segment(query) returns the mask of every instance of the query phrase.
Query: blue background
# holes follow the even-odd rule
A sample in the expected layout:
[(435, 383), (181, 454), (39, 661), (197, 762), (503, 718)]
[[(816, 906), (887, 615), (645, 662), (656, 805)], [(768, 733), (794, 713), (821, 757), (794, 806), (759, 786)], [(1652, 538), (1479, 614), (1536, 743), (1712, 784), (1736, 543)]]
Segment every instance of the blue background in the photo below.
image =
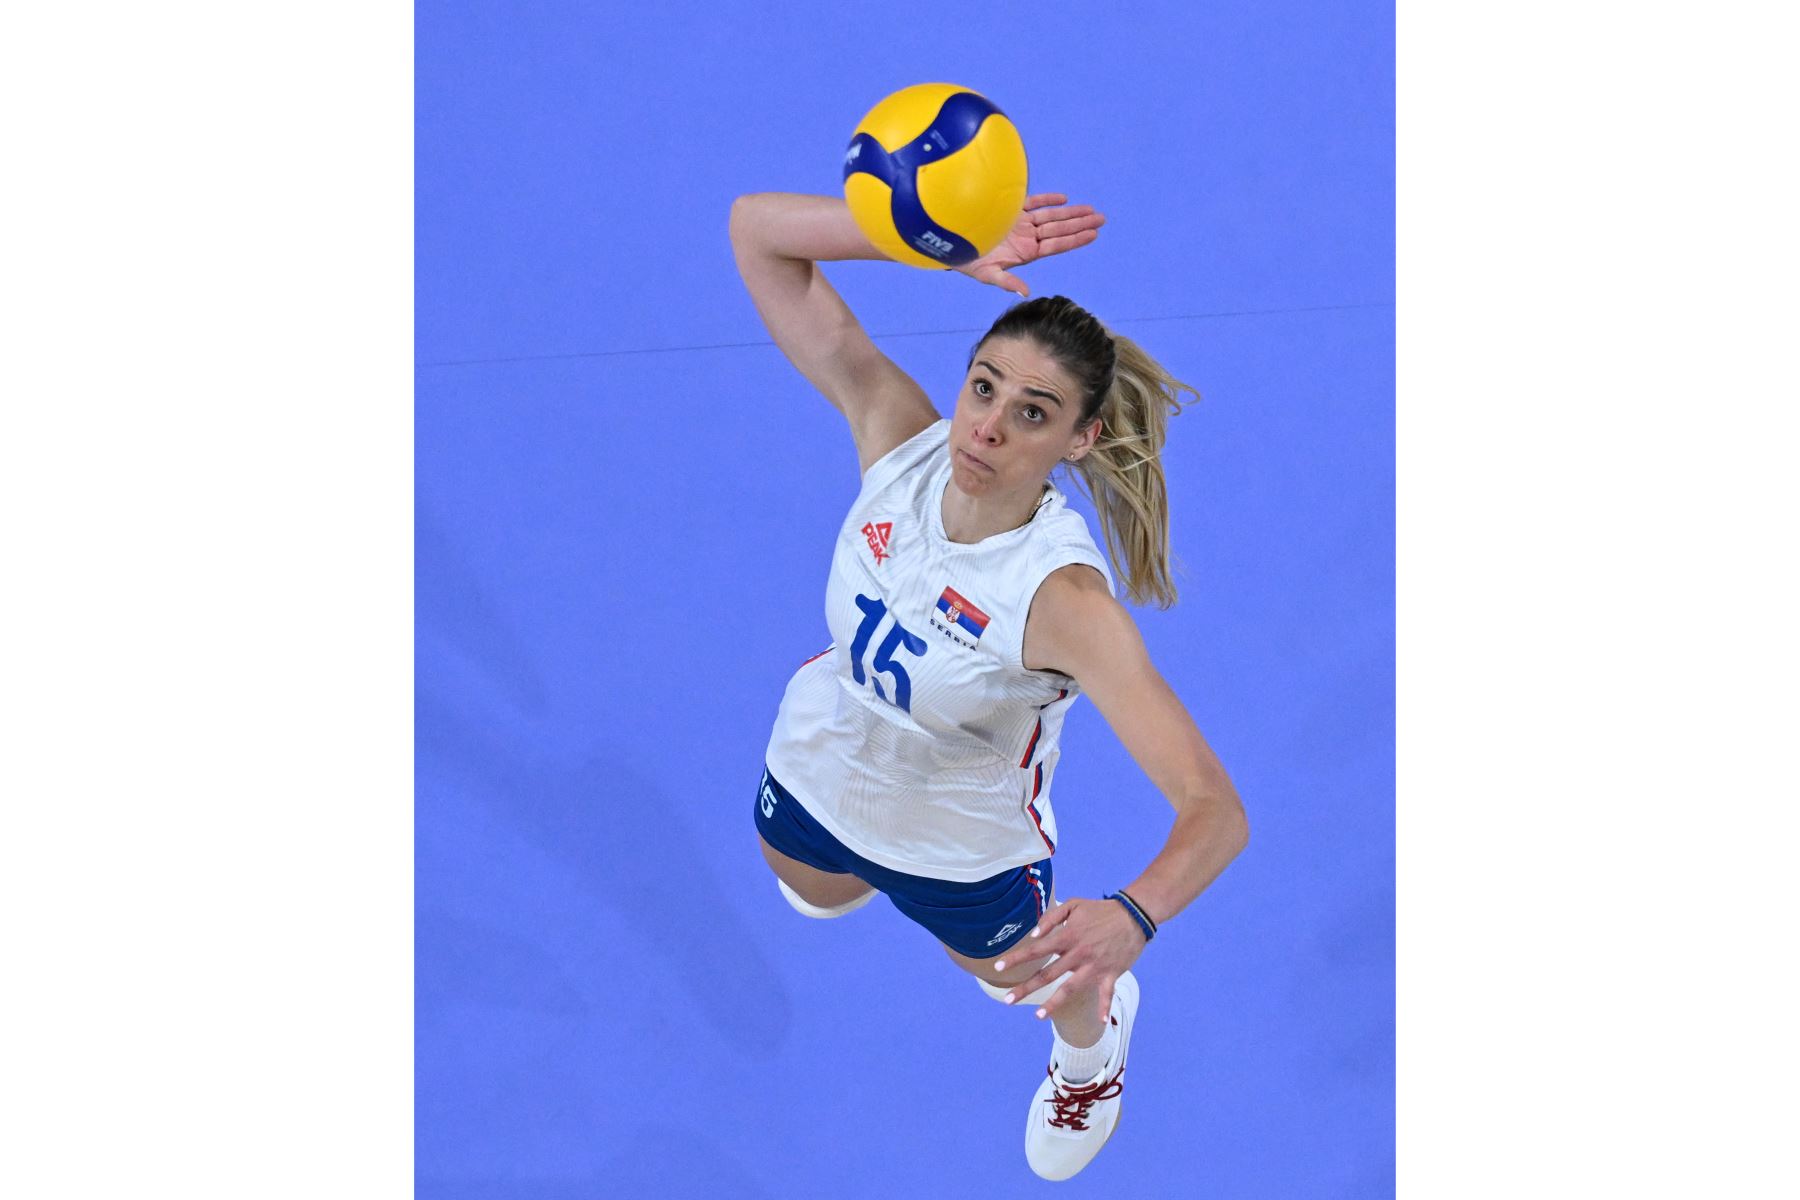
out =
[[(1049, 1029), (985, 998), (924, 933), (880, 901), (839, 922), (808, 922), (785, 905), (757, 851), (750, 809), (770, 723), (791, 670), (828, 640), (821, 605), (832, 536), (857, 487), (856, 461), (844, 422), (774, 348), (735, 272), (725, 226), (731, 199), (752, 190), (840, 194), (839, 155), (859, 117), (882, 95), (915, 82), (954, 81), (992, 97), (1024, 133), (1035, 191), (1062, 191), (1110, 218), (1094, 246), (1020, 269), (1035, 295), (1068, 294), (1144, 347), (1206, 398), (1173, 421), (1166, 457), (1182, 603), (1137, 614), (1153, 655), (1232, 774), (1252, 820), (1251, 848), (1146, 953), (1124, 1121), (1107, 1149), (1060, 1195), (1381, 1196), (1394, 1190), (1393, 22), (1387, 4), (1141, 4), (1087, 14), (1044, 5), (746, 6), (478, 2), (417, 7), (417, 763), (416, 1158), (420, 1197), (1000, 1197), (1041, 1191), (1022, 1156), (1024, 1112), (1043, 1072)], [(1071, 715), (1057, 786), (1059, 894), (1092, 896), (1130, 881), (1163, 844), (1172, 814), (1089, 704)], [(826, 271), (880, 345), (948, 412), (969, 347), (1012, 298), (959, 275), (848, 262)]]

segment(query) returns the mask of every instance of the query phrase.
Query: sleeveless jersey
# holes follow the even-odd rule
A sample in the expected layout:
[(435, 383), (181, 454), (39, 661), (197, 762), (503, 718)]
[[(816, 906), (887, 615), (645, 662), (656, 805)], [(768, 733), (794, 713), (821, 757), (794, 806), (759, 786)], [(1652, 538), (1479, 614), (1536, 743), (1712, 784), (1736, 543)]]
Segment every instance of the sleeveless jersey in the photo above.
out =
[(1073, 678), (1023, 667), (1021, 653), (1026, 620), (1037, 589), (1053, 570), (1073, 562), (1093, 566), (1112, 585), (1112, 575), (1084, 520), (1052, 486), (1027, 524), (972, 544), (952, 543), (943, 531), (942, 500), (952, 481), (946, 418), (872, 463), (836, 540), (826, 595), (826, 616), (834, 644), (802, 665), (786, 688), (767, 751), (768, 769), (826, 829), (857, 854), (898, 872), (969, 883), (1039, 860), (1056, 851), (1056, 827), (1049, 800), (1062, 724), (1079, 691)]

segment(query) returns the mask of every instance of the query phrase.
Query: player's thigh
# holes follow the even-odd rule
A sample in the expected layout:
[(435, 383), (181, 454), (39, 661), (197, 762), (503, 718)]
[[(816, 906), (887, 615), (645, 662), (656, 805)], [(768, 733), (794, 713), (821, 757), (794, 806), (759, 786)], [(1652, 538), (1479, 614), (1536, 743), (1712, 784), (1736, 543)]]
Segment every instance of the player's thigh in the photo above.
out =
[(774, 873), (806, 903), (822, 908), (834, 908), (862, 897), (872, 889), (870, 884), (851, 871), (861, 861), (829, 833), (765, 767), (758, 787), (754, 817), (762, 853)]
[(759, 844), (766, 861), (777, 876), (805, 902), (821, 908), (833, 908), (857, 899), (872, 890), (869, 884), (850, 874), (824, 871), (801, 862), (775, 849), (759, 835)]
[[(1049, 958), (1046, 956), (1033, 954), (1022, 948), (998, 954), (991, 958), (979, 959), (964, 954), (947, 944), (940, 943), (950, 958), (965, 971), (991, 984), (1004, 986), (1022, 982), (1032, 977)], [(995, 970), (996, 961), (1005, 961), (1005, 970)]]

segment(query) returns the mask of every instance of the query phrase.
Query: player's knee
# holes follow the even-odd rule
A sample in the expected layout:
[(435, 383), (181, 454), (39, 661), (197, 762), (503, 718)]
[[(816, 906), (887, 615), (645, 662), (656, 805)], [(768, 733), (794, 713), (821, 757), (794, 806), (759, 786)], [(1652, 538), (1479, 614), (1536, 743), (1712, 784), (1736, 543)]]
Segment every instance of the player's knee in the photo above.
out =
[(831, 919), (850, 913), (870, 902), (876, 893), (872, 887), (847, 901), (832, 905), (816, 905), (802, 897), (785, 881), (778, 878), (778, 886), (783, 896), (797, 912), (814, 919)]
[(1028, 980), (1054, 958), (1037, 961), (1029, 970), (1019, 973), (1012, 971), (1010, 962), (1006, 975), (1019, 974), (1019, 978), (1010, 983), (997, 983), (975, 974), (976, 982), (990, 998), (1006, 1004), (1008, 995), (1015, 998), (1010, 1002), (1015, 1006), (1037, 1006), (1045, 1002), (1061, 988), (1073, 972), (1066, 972), (1044, 985), (1027, 994), (1021, 994), (1018, 985)]
[(764, 839), (759, 838), (759, 844), (768, 865), (777, 878), (782, 894), (795, 909), (810, 917), (826, 918), (844, 915), (873, 899), (874, 889), (863, 880), (847, 873), (824, 872), (800, 862), (776, 850)]
[[(1025, 950), (1023, 945), (1015, 946), (1011, 953), (1004, 952), (992, 958), (976, 959), (966, 956), (946, 945), (945, 950), (960, 967), (974, 977), (985, 990), (998, 989), (1002, 994), (1013, 985), (1027, 980), (1055, 956), (1030, 956)], [(996, 964), (1002, 962), (1006, 964), (1005, 969), (998, 969)]]

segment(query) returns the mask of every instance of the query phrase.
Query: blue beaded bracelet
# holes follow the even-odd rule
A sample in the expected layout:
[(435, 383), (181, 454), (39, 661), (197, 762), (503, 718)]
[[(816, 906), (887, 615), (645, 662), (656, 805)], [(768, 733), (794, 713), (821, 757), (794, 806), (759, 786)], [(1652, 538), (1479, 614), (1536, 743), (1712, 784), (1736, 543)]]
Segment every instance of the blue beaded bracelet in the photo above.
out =
[(1122, 904), (1138, 924), (1146, 939), (1146, 944), (1154, 938), (1156, 930), (1155, 924), (1144, 910), (1124, 892), (1120, 891), (1106, 896), (1103, 898), (1116, 900)]

